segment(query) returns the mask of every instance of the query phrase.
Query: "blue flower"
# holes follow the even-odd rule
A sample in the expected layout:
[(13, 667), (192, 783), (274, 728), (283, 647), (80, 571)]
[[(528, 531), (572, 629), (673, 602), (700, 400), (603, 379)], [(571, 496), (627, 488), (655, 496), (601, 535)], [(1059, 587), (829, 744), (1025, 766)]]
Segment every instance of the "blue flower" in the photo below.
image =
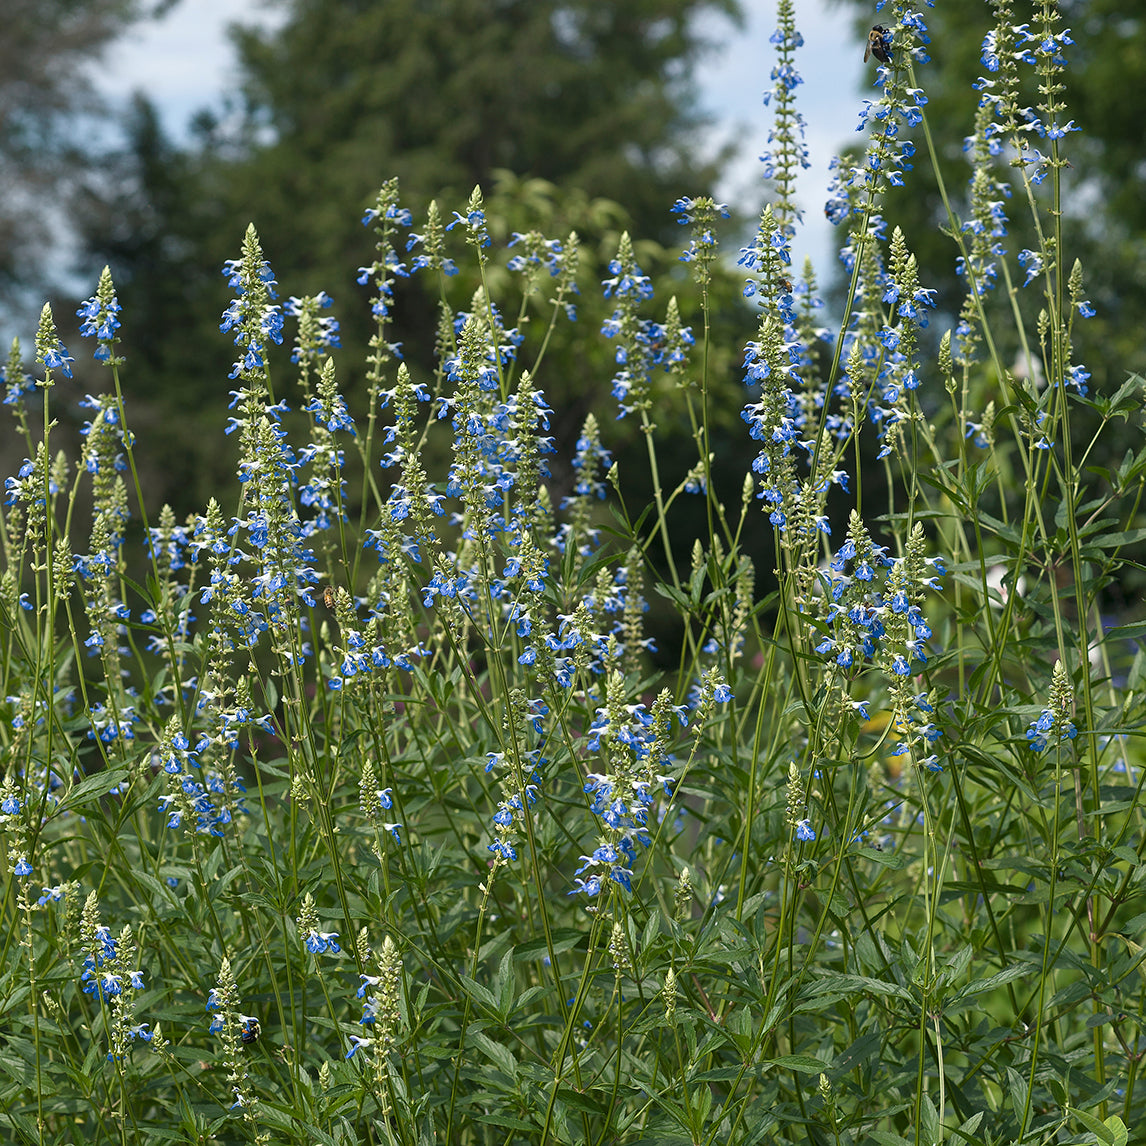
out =
[(305, 941), (305, 946), (309, 952), (319, 954), (328, 952), (335, 953), (341, 952), (337, 940), (338, 933), (322, 933), (312, 928)]
[[(1026, 737), (1032, 750), (1036, 752), (1043, 752), (1051, 739), (1049, 735), (1055, 727), (1056, 721), (1054, 712), (1049, 708), (1043, 710), (1038, 719), (1032, 723), (1026, 732)], [(1062, 743), (1077, 736), (1077, 730), (1072, 721), (1067, 721), (1061, 728), (1058, 736), (1054, 738), (1056, 743)]]

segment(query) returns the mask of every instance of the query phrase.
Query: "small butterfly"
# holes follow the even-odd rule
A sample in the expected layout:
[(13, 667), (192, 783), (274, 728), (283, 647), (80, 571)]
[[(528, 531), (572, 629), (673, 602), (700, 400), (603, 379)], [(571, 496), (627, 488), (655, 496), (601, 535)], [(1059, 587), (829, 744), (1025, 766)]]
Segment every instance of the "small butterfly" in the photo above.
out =
[(873, 54), (879, 61), (885, 64), (891, 64), (890, 46), (891, 36), (884, 26), (876, 24), (869, 33), (864, 58), (866, 64)]

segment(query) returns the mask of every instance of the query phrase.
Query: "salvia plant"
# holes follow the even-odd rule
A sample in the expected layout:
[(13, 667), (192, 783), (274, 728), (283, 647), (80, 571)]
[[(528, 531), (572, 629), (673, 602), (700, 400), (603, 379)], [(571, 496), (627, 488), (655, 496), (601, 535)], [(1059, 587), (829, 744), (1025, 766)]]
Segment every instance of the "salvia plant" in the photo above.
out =
[[(4, 486), (2, 582), (0, 1137), (14, 1143), (246, 1142), (271, 1143), (1124, 1143), (1146, 1111), (1138, 1067), (1143, 1051), (1143, 658), (1115, 590), (1143, 528), (1144, 445), (1113, 458), (1106, 442), (1140, 407), (1142, 380), (1096, 395), (1072, 349), (1075, 326), (1092, 315), (1082, 268), (1063, 247), (1062, 191), (1071, 131), (1064, 74), (1072, 40), (1050, 0), (1021, 20), (1009, 0), (991, 0), (964, 188), (939, 185), (964, 298), (946, 315), (885, 203), (889, 188), (939, 175), (926, 108), (926, 14), (898, 0), (890, 8), (863, 150), (837, 159), (827, 212), (838, 227), (846, 287), (840, 322), (827, 328), (813, 270), (789, 265), (804, 150), (792, 2), (779, 0), (768, 173), (774, 192), (738, 262), (758, 328), (742, 350), (747, 471), (729, 480), (712, 436), (711, 311), (724, 209), (707, 198), (675, 203), (699, 324), (685, 325), (677, 299), (659, 298), (625, 235), (600, 286), (611, 312), (600, 331), (616, 369), (553, 481), (546, 349), (588, 288), (575, 235), (514, 234), (505, 251), (493, 244), (480, 190), (456, 213), (433, 207), (419, 229), (390, 181), (364, 216), (375, 259), (360, 272), (376, 322), (361, 386), (349, 400), (328, 296), (283, 300), (254, 228), (224, 270), (233, 297), (219, 328), (235, 345), (229, 421), (238, 481), (186, 520), (146, 513), (118, 350), (119, 306), (109, 273), (78, 313), (105, 386), (82, 397), (55, 315), (43, 310), (30, 369), (14, 344), (4, 374), (5, 402), (28, 456)], [(395, 299), (417, 273), (439, 298), (434, 369), (402, 361), (392, 318)], [(632, 420), (650, 489), (650, 505), (633, 505), (609, 442), (616, 417)], [(697, 452), (684, 462), (658, 454), (657, 404), (674, 387)], [(80, 403), (87, 415), (78, 458), (60, 449), (54, 410)], [(678, 623), (679, 647), (654, 648), (650, 607)], [(692, 498), (697, 536), (679, 536), (675, 506)], [(1018, 216), (1037, 245), (1015, 251), (1006, 235)], [(456, 297), (458, 262), (472, 269), (476, 292)], [(292, 366), (272, 373), (273, 348), (286, 341)], [(761, 535), (772, 538), (766, 568), (750, 558)]]

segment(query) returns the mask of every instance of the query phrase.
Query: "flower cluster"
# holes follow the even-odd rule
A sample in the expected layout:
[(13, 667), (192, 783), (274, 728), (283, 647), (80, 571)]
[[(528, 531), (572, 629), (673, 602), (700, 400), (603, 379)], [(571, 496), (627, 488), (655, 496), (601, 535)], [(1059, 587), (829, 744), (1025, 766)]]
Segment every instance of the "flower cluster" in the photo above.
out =
[(921, 45), (929, 43), (926, 25), (920, 12), (911, 11), (903, 0), (896, 0), (894, 7), (896, 17), (885, 43), (892, 57), (892, 63), (879, 66), (876, 83), (883, 93), (878, 101), (865, 100), (857, 131), (862, 131), (870, 124), (874, 125), (874, 131), (862, 165), (850, 173), (851, 185), (864, 193), (862, 210), (867, 209), (891, 187), (903, 187), (904, 173), (912, 168), (916, 145), (910, 138), (901, 138), (901, 132), (920, 123), (927, 98), (921, 88), (908, 86), (907, 76), (912, 58), (925, 62), (928, 58)]
[[(818, 600), (826, 630), (814, 651), (831, 659), (851, 680), (865, 663), (877, 666), (888, 682), (898, 727), (906, 736), (893, 754), (902, 754), (918, 743), (930, 744), (940, 735), (937, 728), (926, 716), (934, 708), (926, 694), (916, 694), (909, 680), (927, 663), (927, 642), (933, 633), (921, 609), (926, 590), (939, 590), (943, 566), (939, 559), (923, 557), (925, 541), (922, 527), (917, 523), (910, 535), (904, 556), (895, 560), (884, 546), (875, 545), (857, 513), (852, 511), (847, 538), (830, 563), (830, 571), (821, 575), (824, 593)], [(922, 763), (935, 764), (931, 756)]]
[(28, 825), (24, 814), (25, 806), (13, 781), (9, 777), (0, 786), (0, 828), (9, 839), (8, 851), (11, 858), (11, 871), (16, 877), (23, 878), (30, 876), (34, 869), (29, 859), (30, 849)]
[(810, 166), (805, 138), (806, 122), (796, 107), (795, 94), (797, 87), (804, 82), (793, 63), (794, 51), (804, 44), (803, 36), (796, 30), (793, 0), (779, 0), (777, 7), (777, 27), (768, 40), (776, 48), (777, 60), (769, 74), (774, 86), (764, 94), (764, 104), (772, 103), (775, 109), (775, 120), (768, 137), (769, 146), (760, 156), (763, 177), (774, 182), (777, 197), (776, 213), (784, 234), (792, 235), (796, 221), (802, 220), (802, 213), (795, 203), (795, 187), (798, 168), (807, 170)]
[(149, 1043), (153, 1036), (148, 1023), (134, 1024), (134, 996), (144, 988), (143, 972), (134, 966), (136, 951), (130, 927), (125, 927), (118, 938), (112, 938), (109, 928), (100, 923), (97, 896), (93, 890), (88, 897), (81, 916), (81, 941), (85, 952), (80, 979), (84, 993), (92, 996), (101, 1007), (108, 1010), (108, 1024), (111, 1046), (107, 1054), (108, 1059), (122, 1060), (134, 1039)]
[(606, 686), (606, 703), (598, 708), (586, 740), (587, 750), (601, 754), (605, 771), (588, 773), (583, 790), (591, 796), (590, 811), (598, 817), (607, 837), (590, 855), (582, 855), (582, 864), (574, 874), (576, 886), (569, 894), (583, 893), (592, 898), (600, 893), (603, 880), (609, 880), (630, 892), (638, 844), (646, 848), (651, 841), (646, 829), (649, 813), (659, 788), (669, 797), (675, 792), (670, 750), (674, 722), (685, 728), (689, 717), (688, 708), (673, 704), (668, 690), (662, 691), (649, 712), (644, 704), (627, 704), (623, 676), (615, 670), (609, 673)]
[(1048, 705), (1025, 732), (1029, 747), (1036, 753), (1043, 752), (1051, 743), (1062, 745), (1077, 737), (1077, 729), (1070, 717), (1073, 709), (1072, 689), (1070, 679), (1061, 661), (1056, 661), (1052, 674), (1050, 698)]
[[(680, 257), (680, 261), (693, 265), (697, 282), (703, 287), (707, 287), (711, 280), (718, 249), (715, 227), (717, 218), (728, 219), (730, 214), (725, 204), (718, 204), (708, 197), (695, 198), (684, 197), (676, 200), (671, 209), (679, 224), (691, 226), (690, 244)], [(690, 334), (689, 345), (693, 342)]]
[[(652, 283), (637, 263), (631, 240), (627, 232), (622, 235), (616, 257), (609, 262), (610, 277), (602, 282), (604, 297), (616, 299), (615, 310), (600, 328), (605, 336), (616, 341), (615, 361), (619, 368), (613, 376), (612, 393), (619, 403), (619, 419), (633, 412), (641, 416), (643, 429), (650, 433), (652, 426), (647, 417), (653, 406), (652, 385), (653, 373), (659, 367), (668, 370), (678, 364), (686, 350), (693, 342), (691, 331), (677, 324), (661, 323), (639, 316), (640, 304), (653, 296)], [(679, 200), (675, 208), (687, 223), (693, 205), (691, 200)], [(703, 246), (709, 250), (712, 241), (710, 229)], [(720, 209), (713, 205), (705, 209), (705, 215)]]
[(224, 313), (220, 328), (223, 333), (234, 331), (233, 340), (243, 353), (233, 365), (229, 378), (261, 379), (266, 373), (266, 356), (268, 343), (280, 344), (283, 336), (283, 316), (280, 308), (273, 301), (277, 296), (275, 278), (261, 251), (253, 224), (250, 224), (244, 238), (241, 258), (226, 261), (223, 272), (236, 295)]
[[(386, 1050), (396, 1041), (401, 1016), (400, 999), (403, 972), (401, 958), (394, 942), (388, 934), (384, 939), (376, 963), (378, 975), (360, 974), (361, 984), (357, 991), (357, 997), (363, 1000), (363, 1014), (359, 1021), (363, 1028), (371, 1030), (373, 1037), (350, 1035), (351, 1047), (345, 1057), (349, 1060), (361, 1049), (376, 1045)], [(365, 945), (360, 936), (360, 950), (363, 965), (367, 963)]]
[(508, 247), (519, 247), (519, 253), (510, 258), (506, 270), (522, 275), (525, 281), (523, 291), (525, 297), (538, 294), (546, 278), (555, 280), (552, 302), (561, 309), (570, 321), (577, 321), (576, 306), (568, 296), (580, 294), (576, 279), (580, 260), (580, 248), (578, 236), (573, 231), (565, 241), (547, 238), (538, 231), (513, 232)]

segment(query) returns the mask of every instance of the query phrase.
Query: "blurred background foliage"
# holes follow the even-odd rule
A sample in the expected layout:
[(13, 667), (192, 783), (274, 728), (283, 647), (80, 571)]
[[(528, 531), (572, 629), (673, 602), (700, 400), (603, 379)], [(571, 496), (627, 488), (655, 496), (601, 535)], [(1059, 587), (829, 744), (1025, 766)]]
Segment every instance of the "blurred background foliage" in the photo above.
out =
[[(217, 327), (229, 295), (219, 268), (237, 253), (246, 222), (254, 221), (285, 296), (328, 291), (342, 329), (340, 384), (358, 415), (363, 383), (349, 365), (363, 362), (370, 329), (368, 289), (355, 284), (356, 267), (371, 261), (370, 237), (359, 221), (381, 183), (396, 174), (418, 230), (432, 196), (448, 219), (481, 183), (492, 225), (505, 231), (536, 229), (559, 239), (576, 229), (584, 245), (578, 324), (595, 329), (609, 310), (598, 288), (622, 229), (633, 233), (643, 268), (658, 285), (655, 318), (677, 293), (685, 322), (698, 322), (694, 289), (677, 256), (687, 237), (667, 212), (676, 197), (712, 194), (727, 155), (705, 146), (708, 123), (698, 110), (692, 69), (707, 47), (702, 17), (716, 13), (737, 21), (744, 6), (737, 0), (271, 0), (283, 19), (272, 28), (236, 29), (235, 116), (200, 115), (186, 145), (166, 137), (156, 109), (140, 96), (122, 124), (127, 145), (111, 149), (107, 133), (76, 129), (99, 114), (77, 66), (136, 21), (172, 5), (141, 0), (11, 0), (0, 59), (0, 166), (7, 192), (0, 207), (0, 300), (44, 289), (48, 270), (36, 256), (53, 209), (66, 214), (79, 238), (84, 283), (110, 263), (123, 307), (124, 386), (145, 451), (148, 495), (183, 514), (197, 509), (233, 470), (233, 443), (223, 437), (233, 348)], [(1082, 131), (1067, 137), (1069, 250), (1082, 256), (1097, 317), (1079, 325), (1078, 359), (1092, 371), (1092, 388), (1110, 392), (1130, 370), (1146, 370), (1139, 318), (1146, 303), (1146, 227), (1141, 130), (1146, 89), (1146, 35), (1142, 15), (1110, 0), (1065, 0), (1061, 7), (1074, 39), (1066, 98)], [(981, 39), (993, 16), (989, 3), (974, 1), (929, 10), (932, 62), (918, 69), (950, 192), (960, 208), (969, 171), (957, 141), (971, 130)], [(723, 236), (730, 272), (714, 285), (716, 359), (708, 363), (718, 486), (724, 473), (742, 474), (753, 452), (738, 416), (745, 399), (737, 351), (754, 332), (754, 313), (741, 297), (732, 257), (753, 221), (742, 217)], [(559, 327), (541, 382), (553, 406), (558, 496), (568, 478), (566, 462), (586, 411), (608, 409), (613, 347), (601, 339), (592, 348)], [(955, 252), (920, 137), (915, 176), (886, 205), (920, 259), (923, 282), (941, 292), (935, 336), (955, 320), (964, 287), (954, 274)], [(405, 279), (397, 287), (397, 334), (414, 375), (430, 371), (433, 336), (425, 282)], [(630, 418), (607, 428), (606, 440), (619, 456), (630, 506), (648, 500), (642, 445)], [(659, 433), (689, 433), (682, 403), (667, 383), (657, 410)], [(869, 0), (838, 0), (839, 17), (855, 20), (858, 45), (874, 17)], [(1008, 248), (1035, 246), (1016, 196)], [(460, 277), (449, 284), (451, 306), (466, 310), (477, 281)], [(770, 88), (771, 45), (761, 42), (760, 89)], [(279, 378), (290, 372), (286, 348), (274, 366)], [(805, 200), (817, 203), (824, 189), (805, 188)], [(735, 503), (737, 478), (719, 496)], [(61, 319), (75, 300), (55, 299)], [(90, 366), (77, 360), (81, 392)], [(663, 474), (670, 489), (684, 474)]]
[(171, 5), (139, 0), (3, 0), (0, 42), (0, 305), (10, 305), (26, 291), (42, 287), (46, 279), (39, 271), (55, 211), (63, 211), (78, 172), (90, 167), (97, 157), (80, 143), (81, 134), (71, 129), (77, 117), (90, 108), (93, 92), (82, 67), (136, 20), (162, 11)]
[[(1146, 341), (1141, 336), (1140, 317), (1146, 307), (1146, 197), (1142, 193), (1146, 165), (1142, 126), (1146, 111), (1146, 6), (1114, 0), (1058, 0), (1064, 26), (1076, 43), (1067, 52), (1064, 100), (1076, 128), (1061, 143), (1073, 166), (1063, 173), (1063, 205), (1067, 259), (1083, 262), (1087, 292), (1098, 314), (1077, 327), (1077, 356), (1092, 372), (1092, 388), (1111, 394), (1130, 372), (1146, 373)], [(979, 94), (973, 85), (986, 72), (980, 57), (983, 36), (994, 21), (993, 7), (984, 0), (939, 4), (924, 13), (930, 35), (930, 63), (916, 66), (916, 78), (927, 92), (927, 112), (946, 184), (958, 212), (965, 201), (969, 169), (960, 141), (971, 134)], [(943, 204), (930, 169), (922, 131), (915, 131), (917, 177), (889, 194), (884, 215), (902, 229), (923, 270), (924, 285), (940, 290), (940, 311), (957, 314), (967, 285), (955, 275), (955, 253)], [(1038, 246), (1017, 177), (1015, 194), (1008, 203), (1009, 232), (1005, 245), (1011, 254)], [(834, 0), (841, 13), (853, 18), (858, 38), (865, 36), (873, 21), (872, 0)], [(1012, 0), (1015, 20), (1036, 26), (1040, 3)], [(1022, 102), (1035, 107), (1041, 100), (1031, 68)], [(1029, 292), (1019, 299), (1036, 317), (1041, 298)], [(1047, 140), (1034, 140), (1032, 144), (1049, 153)]]
[[(345, 363), (362, 363), (371, 329), (369, 290), (355, 283), (357, 268), (371, 259), (371, 240), (360, 221), (383, 181), (396, 175), (418, 231), (433, 197), (448, 220), (480, 183), (492, 225), (507, 231), (537, 230), (561, 240), (575, 229), (584, 244), (579, 322), (596, 327), (607, 312), (598, 285), (623, 229), (638, 239), (646, 272), (689, 282), (675, 259), (685, 238), (667, 210), (677, 196), (711, 194), (725, 156), (696, 164), (707, 122), (698, 113), (691, 69), (706, 45), (698, 29), (700, 15), (715, 11), (736, 19), (737, 0), (392, 0), (386, 3), (283, 1), (286, 20), (273, 29), (237, 29), (239, 115), (223, 123), (204, 113), (187, 148), (165, 138), (155, 109), (140, 98), (131, 113), (126, 149), (104, 157), (76, 190), (74, 215), (92, 274), (109, 262), (123, 305), (128, 394), (153, 407), (141, 433), (163, 457), (162, 494), (180, 512), (197, 507), (234, 464), (221, 436), (232, 349), (216, 328), (229, 296), (219, 267), (236, 253), (245, 223), (253, 220), (285, 296), (327, 292), (334, 297)], [(599, 361), (581, 361), (561, 333), (541, 382), (557, 414), (554, 434), (567, 457), (587, 410), (607, 392), (613, 370), (610, 346), (602, 341)], [(416, 377), (430, 371), (434, 334), (426, 283), (406, 279), (398, 285), (396, 335)], [(720, 288), (738, 317), (734, 347), (752, 327), (732, 277)], [(449, 283), (451, 306), (467, 309), (477, 283), (463, 278)], [(339, 379), (354, 412), (363, 380), (343, 372)], [(730, 387), (738, 383), (731, 360), (720, 365)], [(690, 320), (691, 289), (680, 300)]]

